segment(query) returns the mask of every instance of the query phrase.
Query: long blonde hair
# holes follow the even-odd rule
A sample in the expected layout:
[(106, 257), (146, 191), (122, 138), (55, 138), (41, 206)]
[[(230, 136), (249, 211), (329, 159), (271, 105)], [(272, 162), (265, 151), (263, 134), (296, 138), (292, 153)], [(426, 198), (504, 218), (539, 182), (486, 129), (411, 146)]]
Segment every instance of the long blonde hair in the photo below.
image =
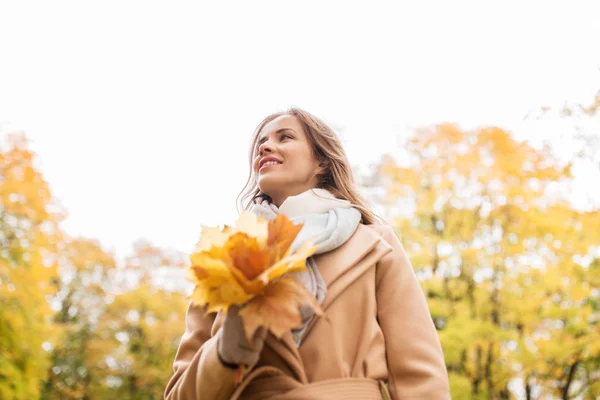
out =
[(243, 209), (248, 209), (255, 199), (273, 201), (269, 196), (261, 192), (258, 186), (257, 177), (252, 168), (253, 160), (257, 151), (257, 145), (260, 134), (265, 125), (277, 118), (284, 115), (289, 115), (297, 117), (304, 129), (312, 149), (324, 171), (319, 177), (318, 188), (326, 189), (337, 198), (349, 201), (354, 207), (360, 211), (362, 216), (361, 220), (362, 224), (371, 224), (384, 221), (372, 211), (371, 207), (359, 192), (354, 182), (351, 166), (339, 139), (333, 130), (317, 117), (302, 109), (296, 107), (292, 107), (287, 110), (271, 114), (261, 121), (253, 134), (249, 151), (249, 166), (250, 170), (247, 182), (238, 196), (238, 208), (240, 204)]

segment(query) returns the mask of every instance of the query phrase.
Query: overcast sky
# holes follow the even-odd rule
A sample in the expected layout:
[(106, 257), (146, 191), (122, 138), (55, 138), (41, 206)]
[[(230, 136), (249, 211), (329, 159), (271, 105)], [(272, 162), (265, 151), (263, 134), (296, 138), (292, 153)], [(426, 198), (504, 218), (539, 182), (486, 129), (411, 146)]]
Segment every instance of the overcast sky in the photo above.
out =
[(564, 100), (589, 101), (600, 86), (600, 27), (597, 1), (578, 1), (428, 2), (308, 2), (151, 2), (143, 1), (61, 2), (0, 2), (0, 131), (24, 130), (41, 159), (41, 167), (55, 195), (70, 213), (63, 226), (69, 234), (98, 238), (107, 247), (124, 256), (134, 240), (144, 237), (161, 246), (189, 251), (197, 241), (201, 225), (229, 224), (236, 217), (235, 198), (247, 176), (247, 150), (252, 130), (266, 114), (293, 105), (304, 107), (339, 128), (352, 163), (362, 167), (376, 160), (385, 151), (392, 151), (413, 127), (449, 121), (468, 127), (491, 123), (539, 137), (552, 133), (553, 122), (544, 125), (522, 122), (525, 114), (544, 105), (560, 105)]

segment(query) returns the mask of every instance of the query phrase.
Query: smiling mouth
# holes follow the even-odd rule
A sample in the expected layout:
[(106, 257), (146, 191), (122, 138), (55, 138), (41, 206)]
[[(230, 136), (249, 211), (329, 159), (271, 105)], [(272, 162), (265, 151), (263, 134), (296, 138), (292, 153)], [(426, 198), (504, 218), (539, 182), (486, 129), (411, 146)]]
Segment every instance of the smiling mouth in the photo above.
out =
[(277, 166), (275, 165), (279, 165), (282, 163), (275, 161), (268, 161), (264, 163), (263, 163), (261, 167), (260, 166), (259, 171), (261, 171), (270, 167)]

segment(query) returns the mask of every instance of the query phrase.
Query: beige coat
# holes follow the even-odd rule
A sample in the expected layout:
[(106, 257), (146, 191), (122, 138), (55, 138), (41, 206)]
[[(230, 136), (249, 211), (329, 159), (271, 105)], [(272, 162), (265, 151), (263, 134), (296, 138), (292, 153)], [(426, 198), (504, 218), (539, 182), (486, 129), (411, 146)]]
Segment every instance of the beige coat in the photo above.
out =
[(307, 329), (301, 346), (297, 349), (290, 332), (279, 340), (269, 334), (258, 363), (238, 387), (234, 386), (235, 371), (225, 368), (218, 359), (215, 335), (221, 324), (221, 314), (204, 316), (202, 307), (190, 306), (187, 313), (186, 326), (174, 363), (174, 374), (167, 386), (165, 393), (166, 399), (328, 399), (382, 399), (382, 391), (388, 391), (382, 382), (388, 382), (390, 398), (395, 400), (414, 399), (450, 399), (448, 378), (441, 345), (427, 306), (426, 300), (400, 242), (391, 228), (383, 225), (359, 225), (353, 236), (336, 250), (316, 256), (315, 260), (328, 286), (328, 294), (323, 306), (326, 316), (314, 319)]

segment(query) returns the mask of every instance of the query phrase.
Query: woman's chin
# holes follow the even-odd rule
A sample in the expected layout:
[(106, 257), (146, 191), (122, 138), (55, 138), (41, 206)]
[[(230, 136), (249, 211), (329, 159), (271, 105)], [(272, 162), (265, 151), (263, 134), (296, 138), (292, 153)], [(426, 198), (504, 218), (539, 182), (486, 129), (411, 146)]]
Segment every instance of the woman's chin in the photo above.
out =
[(284, 183), (281, 179), (277, 179), (276, 177), (265, 176), (261, 176), (258, 180), (258, 187), (262, 193), (272, 197), (271, 193), (278, 191), (276, 189), (281, 187)]

